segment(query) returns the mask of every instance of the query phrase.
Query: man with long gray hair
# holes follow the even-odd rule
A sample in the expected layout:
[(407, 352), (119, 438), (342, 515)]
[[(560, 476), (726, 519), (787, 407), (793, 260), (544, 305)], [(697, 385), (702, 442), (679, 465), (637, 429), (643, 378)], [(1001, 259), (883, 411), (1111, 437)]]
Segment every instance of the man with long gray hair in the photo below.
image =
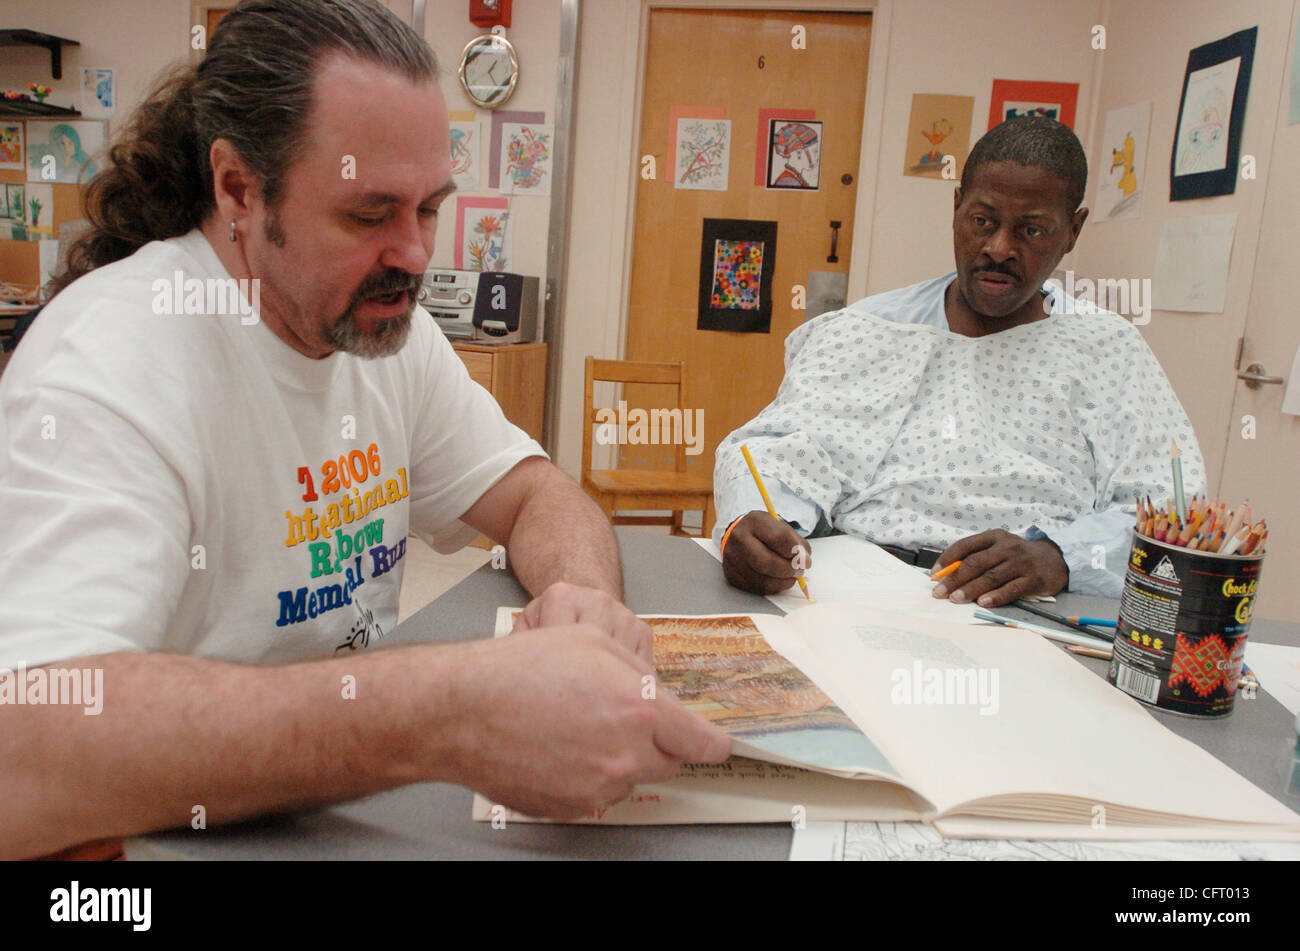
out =
[[(210, 823), (349, 798), (416, 781), (456, 781), (530, 814), (570, 817), (624, 798), (635, 783), (672, 777), (684, 761), (718, 761), (730, 752), (725, 734), (679, 706), (666, 689), (642, 700), (643, 677), (653, 673), (648, 627), (624, 608), (618, 547), (600, 511), (475, 384), (414, 297), (432, 253), (438, 209), (452, 189), (447, 112), (427, 43), (375, 0), (245, 0), (221, 21), (200, 64), (172, 71), (136, 112), (87, 192), (91, 229), (73, 248), (53, 300), (28, 331), (0, 384), (0, 522), (7, 530), (1, 557), (0, 670), (55, 665), (103, 670), (102, 716), (65, 706), (0, 705), (0, 857), (40, 854), (84, 841), (188, 824), (199, 805)], [(481, 532), (505, 544), (515, 574), (534, 597), (509, 638), (369, 651), (395, 623), (408, 529), (449, 551)]]

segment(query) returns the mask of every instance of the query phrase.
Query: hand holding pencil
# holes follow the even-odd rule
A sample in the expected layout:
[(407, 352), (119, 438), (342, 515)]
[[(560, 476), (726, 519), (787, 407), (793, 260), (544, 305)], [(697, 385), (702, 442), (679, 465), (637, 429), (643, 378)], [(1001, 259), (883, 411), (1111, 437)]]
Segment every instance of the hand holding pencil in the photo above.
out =
[(746, 445), (742, 450), (767, 511), (755, 510), (734, 521), (724, 533), (721, 547), (724, 575), (727, 581), (735, 587), (761, 595), (777, 594), (798, 583), (807, 599), (811, 601), (806, 582), (795, 568), (796, 555), (805, 567), (811, 567), (811, 547), (795, 530), (778, 516)]

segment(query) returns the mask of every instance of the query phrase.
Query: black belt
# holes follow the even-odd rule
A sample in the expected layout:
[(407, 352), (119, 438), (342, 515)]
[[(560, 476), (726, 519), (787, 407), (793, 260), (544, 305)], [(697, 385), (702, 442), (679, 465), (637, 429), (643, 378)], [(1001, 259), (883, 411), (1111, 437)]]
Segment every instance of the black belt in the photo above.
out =
[(936, 562), (942, 553), (939, 549), (924, 547), (914, 550), (888, 545), (879, 545), (882, 549), (906, 563), (927, 569), (931, 568)]

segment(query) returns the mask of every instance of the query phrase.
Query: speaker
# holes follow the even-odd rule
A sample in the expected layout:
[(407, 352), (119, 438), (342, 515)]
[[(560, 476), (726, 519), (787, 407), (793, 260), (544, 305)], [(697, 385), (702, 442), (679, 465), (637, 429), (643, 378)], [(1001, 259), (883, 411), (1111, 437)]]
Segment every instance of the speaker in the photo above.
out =
[(473, 313), (474, 341), (489, 343), (514, 343), (533, 342), (537, 335), (540, 278), (505, 272), (482, 272), (479, 278)]

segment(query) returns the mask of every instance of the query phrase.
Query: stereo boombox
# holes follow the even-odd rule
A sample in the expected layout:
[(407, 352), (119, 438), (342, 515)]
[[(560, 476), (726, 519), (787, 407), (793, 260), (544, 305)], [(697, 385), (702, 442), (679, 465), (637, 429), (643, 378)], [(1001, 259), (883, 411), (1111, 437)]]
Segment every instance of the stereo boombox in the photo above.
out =
[(484, 272), (432, 269), (425, 273), (418, 301), (431, 315), (448, 338), (495, 344), (530, 342), (537, 338), (539, 278), (504, 272)]

